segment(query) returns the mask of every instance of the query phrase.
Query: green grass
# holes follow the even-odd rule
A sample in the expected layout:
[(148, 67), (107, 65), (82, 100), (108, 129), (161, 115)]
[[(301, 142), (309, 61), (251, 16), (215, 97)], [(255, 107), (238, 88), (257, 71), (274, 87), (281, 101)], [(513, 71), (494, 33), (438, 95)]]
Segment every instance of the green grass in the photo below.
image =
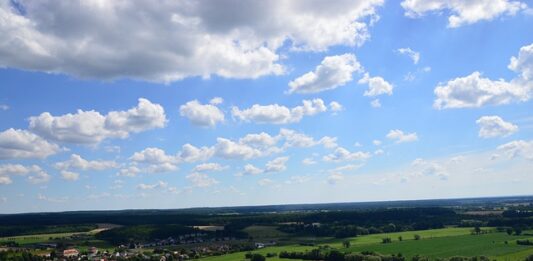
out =
[[(384, 254), (395, 254), (400, 253), (409, 258), (417, 254), (432, 258), (458, 256), (474, 256), (478, 255), (493, 256), (499, 256), (523, 251), (532, 247), (517, 245), (515, 241), (520, 238), (527, 238), (527, 236), (510, 236), (505, 233), (491, 233), (482, 235), (467, 235), (453, 236), (437, 237), (419, 240), (394, 241), (388, 244), (377, 243), (371, 244), (356, 244), (346, 250), (351, 252), (372, 251), (378, 252)], [(508, 240), (508, 244), (503, 243)]]
[[(530, 254), (533, 254), (533, 247), (516, 245), (516, 240), (531, 237), (527, 235), (523, 236), (510, 236), (505, 233), (499, 233), (495, 232), (481, 235), (470, 235), (472, 228), (446, 228), (442, 229), (378, 234), (362, 236), (348, 239), (351, 243), (351, 247), (347, 249), (342, 247), (342, 241), (347, 239), (332, 239), (320, 241), (320, 245), (328, 245), (344, 251), (352, 252), (373, 251), (385, 254), (394, 254), (401, 253), (409, 258), (417, 254), (431, 258), (457, 256), (468, 256), (485, 255), (500, 261), (513, 260), (521, 260)], [(278, 253), (282, 251), (304, 251), (316, 248), (311, 246), (289, 245), (283, 246), (268, 247), (264, 249), (257, 250), (252, 252), (265, 255), (267, 253)], [(207, 261), (235, 261), (244, 260), (245, 251), (221, 256), (209, 257), (201, 259)], [(387, 244), (382, 244), (382, 238), (390, 237), (394, 242)], [(421, 240), (414, 240), (415, 233), (421, 236)], [(283, 260), (287, 261), (289, 259), (269, 258), (266, 260)], [(402, 236), (403, 241), (398, 240), (398, 236)], [(488, 227), (483, 229), (491, 230)], [(508, 244), (503, 243), (508, 240)]]

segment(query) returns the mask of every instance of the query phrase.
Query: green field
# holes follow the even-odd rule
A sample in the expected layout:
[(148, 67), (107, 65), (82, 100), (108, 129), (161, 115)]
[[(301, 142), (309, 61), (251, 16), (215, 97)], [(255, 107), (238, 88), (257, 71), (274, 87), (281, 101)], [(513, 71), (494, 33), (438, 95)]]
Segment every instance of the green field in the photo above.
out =
[[(349, 252), (373, 251), (384, 254), (395, 254), (400, 253), (409, 258), (417, 254), (431, 258), (457, 256), (468, 256), (485, 255), (498, 260), (520, 260), (533, 253), (533, 247), (529, 246), (521, 246), (516, 244), (516, 239), (522, 239), (531, 237), (530, 235), (518, 236), (510, 236), (505, 233), (492, 231), (492, 233), (477, 235), (471, 235), (471, 228), (447, 228), (441, 229), (368, 235), (348, 239), (351, 244), (351, 248), (342, 248), (342, 239), (332, 239), (321, 242), (320, 245), (327, 245)], [(303, 251), (315, 248), (310, 246), (290, 245), (282, 246), (269, 247), (255, 251), (262, 254), (271, 253), (278, 253), (282, 251)], [(211, 257), (201, 259), (208, 261), (220, 261), (243, 260), (245, 252), (240, 252), (221, 256)], [(393, 241), (388, 244), (382, 244), (382, 238), (390, 237)], [(414, 234), (421, 235), (421, 240), (414, 240)], [(287, 260), (289, 259), (269, 258), (268, 260)], [(402, 236), (403, 241), (398, 240), (398, 236)], [(504, 243), (508, 240), (508, 244)]]

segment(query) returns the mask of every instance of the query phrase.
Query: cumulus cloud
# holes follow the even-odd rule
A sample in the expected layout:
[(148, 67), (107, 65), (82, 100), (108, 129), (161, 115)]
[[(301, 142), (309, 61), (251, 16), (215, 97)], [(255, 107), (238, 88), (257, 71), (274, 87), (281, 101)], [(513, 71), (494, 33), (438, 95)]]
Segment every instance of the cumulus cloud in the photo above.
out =
[(44, 158), (57, 153), (62, 150), (58, 145), (51, 143), (36, 135), (28, 131), (24, 130), (10, 128), (0, 133), (0, 159), (11, 159), (34, 158)]
[(206, 174), (202, 173), (194, 172), (190, 174), (185, 177), (196, 187), (200, 187), (203, 188), (212, 186), (219, 183), (216, 179), (210, 177)]
[(181, 161), (190, 163), (192, 162), (205, 161), (212, 157), (214, 153), (214, 149), (211, 147), (197, 147), (190, 144), (186, 144), (184, 145), (183, 145), (181, 150), (178, 155), (178, 156)]
[(289, 83), (289, 93), (315, 93), (333, 89), (344, 85), (352, 80), (352, 73), (362, 71), (362, 67), (361, 66), (353, 54), (342, 54), (344, 55), (328, 56), (323, 59), (320, 65), (317, 66), (314, 71), (311, 71), (295, 79)]
[(411, 169), (409, 174), (405, 178), (409, 179), (418, 176), (436, 176), (442, 180), (446, 180), (448, 178), (449, 174), (445, 167), (439, 163), (434, 161), (428, 161), (423, 159), (417, 158), (411, 164)]
[(379, 99), (375, 99), (370, 102), (371, 107), (375, 108), (379, 108), (381, 107), (381, 103)]
[(446, 10), (449, 14), (448, 21), (448, 27), (454, 28), (474, 23), (485, 20), (488, 21), (504, 15), (514, 16), (518, 12), (527, 8), (526, 4), (520, 1), (504, 0), (479, 0), (473, 1), (451, 0), (404, 0), (401, 4), (405, 11), (405, 15), (412, 18), (416, 18), (424, 15), (428, 13), (440, 13)]
[(361, 1), (337, 1), (333, 3), (283, 0), (251, 2), (244, 4), (226, 0), (213, 3), (192, 0), (160, 3), (155, 6), (152, 1), (121, 2), (109, 1), (70, 1), (66, 3), (45, 0), (36, 2), (19, 0), (17, 9), (10, 1), (0, 1), (0, 32), (5, 42), (0, 49), (0, 66), (56, 73), (64, 73), (84, 78), (113, 79), (125, 77), (160, 82), (168, 82), (192, 76), (208, 77), (214, 75), (231, 78), (255, 78), (265, 75), (276, 75), (284, 73), (285, 69), (280, 62), (279, 48), (288, 45), (290, 50), (307, 51), (324, 51), (335, 45), (359, 46), (369, 37), (367, 21), (376, 15), (376, 8), (383, 4), (383, 0)]
[(360, 84), (368, 84), (368, 90), (365, 91), (364, 96), (371, 96), (371, 97), (375, 96), (384, 95), (382, 94), (392, 95), (393, 91), (393, 85), (389, 83), (381, 77), (370, 77), (368, 73), (365, 73), (363, 77), (357, 82)]
[(402, 130), (396, 129), (392, 130), (390, 130), (388, 134), (387, 133), (386, 138), (393, 140), (397, 143), (413, 142), (418, 140), (418, 137), (416, 133), (415, 132), (411, 133), (404, 133)]
[(54, 163), (54, 167), (61, 170), (75, 169), (82, 170), (95, 170), (97, 171), (115, 168), (119, 165), (114, 161), (108, 161), (98, 160), (90, 161), (83, 159), (80, 155), (76, 154), (72, 154), (69, 159), (70, 160)]
[(224, 138), (217, 138), (217, 142), (214, 148), (216, 156), (226, 159), (248, 159), (260, 156), (262, 154), (260, 150), (247, 145), (243, 144)]
[(265, 171), (268, 172), (281, 172), (286, 170), (286, 164), (289, 159), (289, 157), (279, 157), (267, 162), (265, 167)]
[(466, 108), (481, 107), (487, 105), (497, 105), (508, 104), (514, 102), (522, 102), (530, 99), (530, 91), (528, 87), (514, 82), (508, 82), (500, 79), (496, 81), (481, 77), (480, 73), (476, 71), (468, 76), (456, 78), (449, 81), (445, 84), (441, 84), (436, 87), (434, 91), (436, 98), (433, 105), (436, 109), (461, 108)]
[(12, 183), (12, 180), (10, 176), (16, 175), (21, 176), (27, 176), (28, 174), (32, 174), (32, 176), (29, 176), (28, 179), (31, 183), (40, 183), (48, 181), (50, 177), (47, 173), (42, 170), (40, 166), (34, 165), (27, 166), (19, 164), (5, 164), (0, 166), (0, 184), (6, 185)]
[(61, 172), (61, 176), (64, 180), (71, 181), (75, 181), (79, 179), (79, 173), (64, 170), (62, 171)]
[(134, 153), (130, 158), (133, 162), (146, 164), (147, 166), (144, 171), (152, 173), (167, 172), (177, 170), (177, 165), (179, 161), (178, 156), (167, 155), (165, 151), (161, 149), (157, 148), (147, 148), (142, 151)]
[(420, 57), (420, 53), (412, 50), (411, 48), (401, 48), (397, 49), (397, 51), (398, 53), (406, 55), (412, 60), (415, 65), (418, 64)]
[(522, 157), (531, 160), (533, 160), (533, 140), (528, 141), (524, 140), (517, 140), (498, 146), (498, 148), (497, 149), (505, 154), (510, 158)]
[(130, 167), (123, 168), (118, 171), (116, 175), (118, 176), (129, 177), (134, 177), (141, 172), (141, 171), (142, 170), (135, 166), (128, 166)]
[(142, 183), (137, 186), (138, 189), (143, 190), (152, 190), (157, 188), (158, 189), (164, 189), (168, 187), (168, 183), (167, 182), (159, 181), (153, 184), (146, 184)]
[(5, 104), (0, 104), (0, 110), (5, 111), (9, 110), (10, 109), (9, 105)]
[(371, 153), (359, 151), (355, 152), (351, 152), (344, 148), (340, 147), (338, 147), (331, 153), (324, 156), (323, 159), (324, 161), (337, 162), (346, 161), (350, 161), (365, 160), (371, 157)]
[(481, 116), (476, 122), (480, 128), (479, 133), (479, 137), (485, 138), (502, 137), (508, 136), (514, 133), (518, 130), (518, 126), (515, 125), (509, 122), (504, 121), (501, 117), (497, 116)]
[(216, 163), (204, 163), (195, 166), (192, 171), (195, 172), (216, 171), (221, 171), (226, 169), (229, 167)]
[(196, 100), (190, 101), (185, 104), (180, 106), (180, 115), (189, 119), (193, 124), (204, 127), (214, 127), (218, 123), (224, 122), (224, 113), (215, 105), (222, 101), (215, 100), (210, 104), (201, 104)]
[(336, 112), (342, 111), (344, 108), (341, 104), (335, 101), (331, 101), (333, 102), (330, 102), (329, 107), (331, 111), (335, 113)]
[(521, 47), (519, 52), (518, 57), (513, 56), (508, 67), (511, 70), (520, 73), (521, 77), (526, 80), (533, 80), (533, 44)]
[(301, 121), (304, 116), (312, 116), (328, 110), (322, 99), (314, 99), (312, 100), (303, 100), (301, 106), (290, 108), (276, 104), (266, 105), (261, 105), (255, 104), (250, 108), (241, 110), (237, 107), (232, 107), (232, 113), (233, 117), (243, 121), (264, 124), (282, 124), (295, 123)]
[(243, 173), (240, 175), (256, 175), (260, 174), (264, 172), (264, 170), (255, 166), (251, 164), (245, 164), (243, 168)]
[(306, 158), (302, 160), (302, 164), (307, 165), (313, 165), (317, 163), (313, 158)]
[(83, 144), (96, 144), (107, 138), (124, 138), (128, 137), (130, 133), (136, 133), (156, 128), (163, 128), (167, 121), (164, 109), (161, 105), (152, 103), (148, 99), (140, 98), (137, 106), (126, 111), (111, 111), (105, 116), (96, 111), (87, 111), (79, 110), (74, 114), (71, 113), (59, 116), (54, 116), (47, 112), (45, 112), (37, 116), (30, 117), (29, 129), (47, 139), (68, 143)]

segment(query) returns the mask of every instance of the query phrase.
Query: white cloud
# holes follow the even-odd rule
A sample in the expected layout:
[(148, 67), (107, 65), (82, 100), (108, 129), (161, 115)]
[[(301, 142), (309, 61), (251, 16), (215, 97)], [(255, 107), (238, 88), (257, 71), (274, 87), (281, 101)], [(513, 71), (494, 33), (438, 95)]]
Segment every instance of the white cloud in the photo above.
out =
[(271, 185), (275, 182), (270, 179), (265, 178), (263, 179), (262, 179), (257, 182), (259, 186), (264, 186), (262, 187)]
[(142, 183), (137, 186), (138, 189), (143, 190), (152, 190), (157, 188), (158, 189), (164, 189), (168, 187), (168, 183), (167, 182), (159, 181), (157, 183), (151, 184), (146, 184)]
[(194, 172), (186, 176), (186, 177), (195, 187), (199, 187), (203, 188), (212, 186), (219, 183), (216, 179), (209, 177), (207, 174)]
[(451, 0), (405, 0), (400, 4), (405, 10), (405, 15), (412, 18), (420, 17), (428, 13), (440, 13), (443, 11), (448, 11), (450, 15), (448, 18), (448, 27), (454, 28), (474, 23), (485, 20), (489, 21), (501, 16), (506, 15), (512, 16), (521, 10), (526, 9), (527, 5), (519, 1), (501, 0), (479, 0), (473, 1)]
[(281, 172), (286, 170), (286, 164), (289, 159), (289, 157), (279, 157), (267, 162), (265, 168), (265, 172)]
[(371, 107), (376, 108), (380, 108), (381, 106), (380, 100), (379, 99), (375, 99), (370, 102)]
[(70, 1), (66, 3), (45, 0), (37, 2), (30, 1), (19, 3), (25, 11), (22, 15), (8, 0), (0, 3), (0, 31), (5, 43), (0, 49), (0, 66), (55, 73), (64, 73), (84, 78), (114, 79), (127, 77), (152, 81), (167, 82), (193, 76), (207, 77), (214, 75), (231, 78), (256, 78), (264, 75), (281, 74), (285, 69), (280, 63), (278, 49), (287, 45), (291, 50), (308, 51), (324, 51), (333, 45), (360, 46), (369, 36), (366, 21), (376, 16), (376, 8), (383, 4), (383, 0), (363, 1), (337, 1), (333, 3), (300, 1), (260, 1), (243, 4), (231, 1), (217, 1), (213, 3), (192, 0), (154, 4), (149, 0), (132, 2), (98, 1)]
[(256, 175), (260, 174), (264, 172), (264, 170), (255, 166), (251, 164), (245, 164), (243, 168), (243, 173), (240, 175)]
[(135, 152), (129, 159), (137, 163), (143, 163), (147, 165), (144, 171), (152, 173), (167, 172), (177, 170), (177, 165), (179, 161), (178, 157), (176, 156), (167, 155), (166, 152), (161, 149), (157, 148), (147, 148), (140, 152)]
[(38, 200), (47, 201), (53, 203), (63, 203), (68, 201), (69, 199), (69, 197), (50, 197), (40, 194), (38, 194), (37, 198)]
[(321, 144), (325, 147), (330, 147), (328, 148), (336, 147), (336, 138), (326, 136), (317, 141), (314, 138), (303, 133), (300, 133), (290, 129), (281, 128), (279, 134), (280, 139), (284, 139), (285, 142), (283, 146), (284, 148), (295, 147), (302, 147), (300, 148), (310, 147)]
[(440, 84), (435, 88), (434, 92), (436, 96), (434, 107), (438, 109), (455, 108), (481, 107), (485, 105), (499, 105), (522, 102), (528, 101), (532, 96), (533, 88), (532, 74), (533, 70), (533, 44), (521, 47), (518, 57), (512, 57), (508, 68), (520, 74), (519, 76), (514, 78), (510, 81), (506, 81), (502, 79), (496, 81), (480, 77), (482, 75), (477, 71), (466, 77), (460, 77), (449, 81), (446, 85)]
[(533, 44), (529, 44), (531, 45), (521, 47), (519, 52), (518, 57), (512, 57), (509, 65), (508, 66), (509, 69), (521, 74), (521, 77), (526, 80), (533, 80)]
[(224, 99), (220, 97), (215, 97), (213, 98), (208, 102), (213, 105), (218, 105), (223, 103), (224, 101)]
[(337, 140), (339, 139), (336, 137), (323, 136), (318, 142), (318, 143), (322, 144), (325, 148), (332, 149), (338, 147)]
[(64, 170), (62, 171), (61, 172), (61, 176), (64, 180), (71, 181), (75, 181), (79, 179), (79, 173), (77, 173), (69, 171)]
[(204, 164), (200, 164), (194, 167), (192, 171), (195, 172), (214, 171), (220, 171), (224, 170), (228, 168), (228, 166), (224, 166), (217, 163), (202, 163)]
[(196, 100), (192, 100), (183, 105), (180, 106), (180, 115), (189, 119), (193, 124), (204, 127), (214, 127), (218, 123), (224, 122), (224, 114), (219, 108), (215, 106), (220, 101), (216, 100), (214, 102), (216, 103), (208, 104), (201, 104)]
[(314, 71), (311, 71), (297, 78), (289, 83), (290, 88), (289, 93), (315, 93), (337, 88), (344, 85), (352, 80), (352, 73), (362, 71), (362, 68), (356, 58), (353, 54), (342, 54), (344, 55), (328, 56), (323, 59), (320, 65), (317, 66)]
[(224, 138), (217, 138), (217, 142), (214, 148), (216, 156), (226, 159), (248, 159), (260, 156), (262, 154), (260, 150), (252, 147), (245, 144), (241, 144)]
[(412, 161), (410, 173), (404, 178), (410, 178), (418, 176), (436, 176), (442, 180), (446, 180), (448, 178), (449, 174), (445, 167), (439, 163), (435, 161), (428, 161), (418, 158)]
[(393, 85), (384, 80), (382, 77), (370, 77), (368, 73), (365, 73), (363, 77), (357, 82), (360, 84), (368, 84), (369, 89), (365, 91), (364, 96), (371, 96), (371, 97), (375, 96), (384, 95), (382, 94), (392, 95), (393, 91)]
[(89, 161), (76, 154), (72, 154), (69, 159), (70, 160), (54, 163), (54, 167), (61, 170), (75, 169), (84, 170), (95, 170), (97, 171), (115, 168), (119, 165), (114, 161), (105, 161), (99, 160)]
[(11, 184), (12, 182), (10, 176), (15, 175), (21, 176), (25, 176), (29, 175), (27, 179), (29, 182), (34, 184), (47, 182), (50, 180), (51, 176), (44, 171), (40, 166), (34, 165), (27, 166), (19, 164), (5, 164), (0, 166), (0, 184)]
[(304, 116), (312, 116), (328, 110), (322, 99), (314, 99), (312, 100), (303, 100), (301, 106), (296, 106), (291, 109), (287, 107), (276, 104), (266, 105), (261, 105), (255, 104), (250, 108), (241, 110), (237, 107), (232, 107), (232, 115), (236, 118), (248, 122), (252, 122), (262, 124), (282, 124), (295, 123), (301, 121)]
[(48, 182), (51, 178), (51, 177), (49, 174), (42, 170), (38, 171), (34, 173), (36, 174), (28, 176), (27, 180), (31, 183), (34, 184), (39, 184)]
[(116, 175), (119, 176), (130, 177), (134, 177), (142, 171), (137, 167), (135, 166), (128, 166), (130, 167), (120, 169)]
[(382, 141), (380, 140), (373, 140), (372, 143), (376, 146), (380, 146), (382, 143)]
[(0, 185), (8, 185), (12, 183), (12, 179), (8, 176), (0, 176)]
[(6, 111), (10, 109), (9, 105), (5, 104), (0, 104), (0, 110)]
[(386, 152), (382, 149), (378, 149), (374, 151), (374, 155), (382, 155)]
[(279, 137), (274, 137), (264, 132), (260, 132), (262, 133), (254, 134), (248, 134), (244, 137), (240, 139), (239, 138), (239, 143), (248, 145), (252, 147), (261, 148), (267, 148), (272, 147), (276, 145), (279, 139)]
[(130, 133), (136, 133), (156, 128), (163, 128), (166, 124), (166, 118), (164, 109), (161, 105), (152, 103), (148, 99), (140, 98), (137, 106), (126, 111), (111, 111), (105, 116), (95, 111), (87, 111), (79, 110), (74, 114), (67, 114), (60, 116), (54, 116), (47, 112), (45, 112), (37, 116), (30, 117), (30, 130), (48, 139), (63, 142), (81, 144), (96, 144), (107, 138), (124, 138), (128, 137)]
[(408, 56), (413, 62), (415, 65), (418, 64), (420, 57), (420, 53), (412, 50), (413, 49), (407, 48), (400, 48), (396, 50), (401, 54), (404, 54)]
[(335, 101), (331, 101), (333, 102), (330, 102), (329, 107), (332, 112), (338, 112), (343, 110), (344, 108), (341, 104)]
[(58, 145), (51, 143), (32, 133), (25, 130), (14, 129), (10, 128), (0, 133), (0, 159), (11, 159), (34, 158), (44, 158), (57, 153), (61, 150)]
[(338, 162), (345, 161), (350, 161), (365, 160), (371, 157), (370, 153), (359, 151), (355, 152), (351, 152), (344, 148), (340, 147), (338, 147), (334, 152), (326, 155), (323, 158), (324, 161)]
[(528, 141), (522, 140), (517, 140), (498, 146), (498, 150), (502, 152), (507, 155), (510, 158), (522, 157), (531, 160), (533, 160), (533, 140)]
[(485, 138), (502, 137), (508, 136), (512, 134), (518, 130), (518, 126), (515, 125), (509, 122), (504, 121), (501, 117), (497, 116), (481, 116), (476, 122), (480, 127), (479, 133), (479, 137)]
[(26, 166), (19, 164), (5, 164), (0, 166), (0, 184), (7, 185), (13, 182), (10, 176), (14, 175), (21, 176), (26, 176), (32, 174), (28, 177), (28, 181), (35, 184), (38, 183), (43, 183), (49, 181), (51, 177), (37, 165)]
[(386, 138), (397, 141), (396, 142), (396, 143), (413, 142), (418, 140), (418, 137), (416, 133), (405, 133), (401, 130), (397, 129), (393, 130), (390, 130), (388, 134), (387, 133)]
[(190, 144), (186, 144), (182, 146), (182, 150), (179, 153), (179, 159), (182, 161), (191, 163), (192, 162), (205, 161), (212, 157), (214, 153), (215, 152), (213, 148), (204, 146), (202, 147), (196, 147)]
[(487, 78), (482, 78), (480, 72), (474, 72), (468, 76), (456, 78), (449, 81), (445, 84), (441, 84), (436, 87), (434, 91), (436, 98), (433, 105), (437, 109), (460, 108), (464, 108), (481, 107), (487, 105), (497, 105), (508, 104), (512, 102), (522, 102), (530, 99), (530, 91), (527, 87), (514, 82), (509, 82), (502, 80), (494, 81)]
[(307, 165), (313, 165), (317, 163), (313, 158), (306, 158), (302, 160), (302, 164)]

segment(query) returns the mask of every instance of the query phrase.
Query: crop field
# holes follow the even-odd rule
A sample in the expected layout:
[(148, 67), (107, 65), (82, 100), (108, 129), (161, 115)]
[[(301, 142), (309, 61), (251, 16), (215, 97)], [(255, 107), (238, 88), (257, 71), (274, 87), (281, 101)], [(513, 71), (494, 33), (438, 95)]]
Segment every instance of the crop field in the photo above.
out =
[[(400, 253), (409, 258), (417, 254), (435, 259), (440, 257), (485, 255), (498, 260), (520, 260), (533, 253), (533, 246), (527, 246), (517, 245), (515, 240), (520, 239), (532, 238), (531, 234), (526, 234), (521, 236), (509, 235), (505, 233), (493, 231), (487, 227), (483, 229), (492, 233), (477, 235), (471, 235), (471, 228), (447, 228), (443, 229), (439, 229), (368, 235), (347, 239), (332, 239), (323, 241), (318, 245), (328, 245), (343, 251), (350, 252), (373, 251), (384, 254), (396, 254)], [(317, 247), (310, 246), (292, 245), (280, 246), (269, 247), (255, 251), (264, 255), (268, 253), (278, 253), (284, 251), (289, 251), (289, 252), (310, 250)], [(226, 255), (206, 258), (201, 260), (212, 261), (244, 260), (245, 251)], [(342, 241), (349, 240), (351, 246), (348, 248), (342, 248)], [(385, 244), (381, 243), (383, 238), (391, 238), (393, 242)], [(273, 257), (266, 260), (290, 260)], [(420, 236), (420, 240), (413, 239), (415, 234)], [(398, 240), (401, 235), (402, 241)]]

